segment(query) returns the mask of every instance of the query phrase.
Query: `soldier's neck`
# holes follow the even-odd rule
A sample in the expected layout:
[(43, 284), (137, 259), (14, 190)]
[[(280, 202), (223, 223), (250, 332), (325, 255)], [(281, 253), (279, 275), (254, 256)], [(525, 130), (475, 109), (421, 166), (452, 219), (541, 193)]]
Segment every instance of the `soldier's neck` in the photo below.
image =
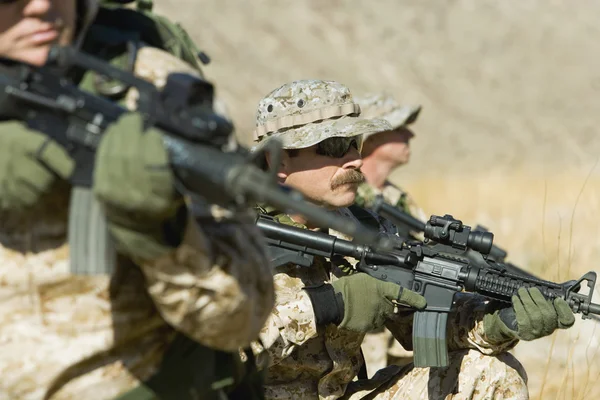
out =
[(397, 164), (385, 160), (381, 160), (371, 156), (363, 157), (363, 165), (361, 169), (369, 185), (381, 190), (384, 186), (389, 176), (397, 166)]

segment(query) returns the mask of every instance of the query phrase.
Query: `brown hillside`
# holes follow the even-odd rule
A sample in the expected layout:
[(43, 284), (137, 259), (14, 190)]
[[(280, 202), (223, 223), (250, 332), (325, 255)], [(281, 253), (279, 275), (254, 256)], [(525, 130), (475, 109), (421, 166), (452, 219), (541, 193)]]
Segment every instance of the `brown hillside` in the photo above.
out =
[(247, 137), (253, 126), (254, 110), (260, 97), (285, 82), (305, 78), (321, 78), (338, 80), (347, 84), (357, 93), (386, 90), (407, 102), (419, 102), (425, 106), (414, 145), (414, 161), (407, 172), (427, 167), (430, 171), (442, 171), (452, 164), (461, 171), (476, 163), (476, 169), (487, 168), (486, 164), (521, 165), (558, 169), (566, 165), (586, 165), (600, 154), (600, 141), (596, 140), (600, 111), (600, 2), (588, 0), (576, 2), (539, 0), (511, 1), (457, 0), (453, 1), (417, 0), (310, 0), (306, 1), (272, 0), (157, 0), (157, 9), (181, 22), (214, 60), (206, 72), (217, 83), (220, 94), (227, 100), (241, 135)]

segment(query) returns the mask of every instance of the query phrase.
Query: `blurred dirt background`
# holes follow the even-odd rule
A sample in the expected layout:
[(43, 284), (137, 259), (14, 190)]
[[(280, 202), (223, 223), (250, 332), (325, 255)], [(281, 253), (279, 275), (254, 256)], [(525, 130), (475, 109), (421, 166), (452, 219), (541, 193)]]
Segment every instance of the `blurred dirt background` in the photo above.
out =
[[(261, 97), (283, 83), (305, 78), (332, 79), (347, 84), (355, 94), (388, 91), (404, 102), (422, 104), (424, 109), (416, 125), (411, 164), (398, 170), (394, 180), (404, 186), (429, 213), (450, 213), (466, 222), (485, 225), (496, 234), (496, 243), (509, 250), (510, 259), (547, 279), (567, 280), (599, 267), (600, 249), (600, 144), (598, 124), (600, 120), (600, 2), (591, 0), (571, 1), (541, 0), (502, 1), (480, 0), (304, 0), (155, 0), (157, 10), (180, 22), (213, 60), (206, 68), (207, 76), (217, 84), (218, 94), (227, 102), (242, 141), (249, 142), (254, 124), (255, 107)], [(600, 399), (600, 370), (598, 322), (578, 321), (575, 328), (535, 342), (519, 344), (514, 352), (527, 368), (532, 399)]]

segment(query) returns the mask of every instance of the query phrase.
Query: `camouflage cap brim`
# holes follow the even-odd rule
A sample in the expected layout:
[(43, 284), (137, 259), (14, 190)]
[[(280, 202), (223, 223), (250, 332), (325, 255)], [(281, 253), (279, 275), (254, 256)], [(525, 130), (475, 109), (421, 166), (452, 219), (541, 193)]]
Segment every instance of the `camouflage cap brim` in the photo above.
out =
[(285, 130), (277, 132), (269, 136), (268, 139), (262, 141), (253, 148), (257, 150), (263, 147), (265, 143), (274, 138), (278, 138), (282, 143), (284, 149), (300, 149), (312, 146), (326, 139), (333, 137), (352, 137), (362, 135), (367, 135), (392, 129), (391, 125), (386, 121), (382, 119), (372, 119), (368, 120), (355, 117), (346, 116), (336, 119), (326, 120), (319, 122), (306, 124), (300, 127)]
[[(397, 129), (403, 126), (410, 125), (416, 121), (420, 113), (422, 107), (419, 105), (413, 105), (409, 106), (403, 106), (395, 109), (378, 117), (386, 120), (391, 126), (391, 130)], [(369, 134), (365, 134), (364, 139), (365, 140), (370, 136), (379, 132), (374, 132)]]
[(421, 110), (421, 105), (411, 105), (409, 106), (404, 106), (396, 109), (388, 113), (381, 117), (389, 122), (393, 129), (414, 123), (418, 117)]

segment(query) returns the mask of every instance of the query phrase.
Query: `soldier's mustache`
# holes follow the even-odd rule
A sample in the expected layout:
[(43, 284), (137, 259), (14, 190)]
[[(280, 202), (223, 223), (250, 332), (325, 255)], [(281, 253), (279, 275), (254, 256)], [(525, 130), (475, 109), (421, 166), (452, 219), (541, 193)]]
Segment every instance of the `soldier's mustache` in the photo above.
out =
[(331, 189), (334, 190), (339, 187), (345, 184), (350, 184), (354, 183), (359, 184), (364, 182), (365, 180), (363, 173), (358, 170), (352, 170), (342, 175), (337, 177), (332, 180), (331, 185)]

